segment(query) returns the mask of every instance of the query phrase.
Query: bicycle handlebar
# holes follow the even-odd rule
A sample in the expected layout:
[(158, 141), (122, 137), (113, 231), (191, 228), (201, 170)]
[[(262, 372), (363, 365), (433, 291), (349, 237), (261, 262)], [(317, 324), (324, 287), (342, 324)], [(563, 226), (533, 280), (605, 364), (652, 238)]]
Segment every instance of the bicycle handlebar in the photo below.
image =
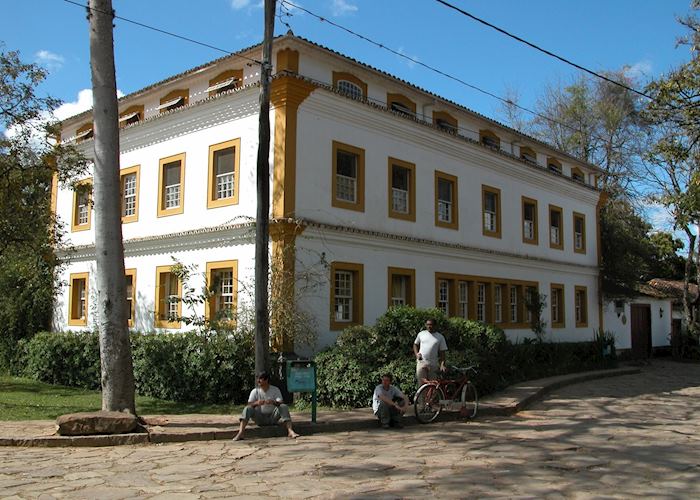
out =
[(456, 366), (451, 366), (450, 368), (456, 371), (464, 373), (471, 371), (476, 374), (477, 370), (476, 369), (477, 365), (471, 365), (465, 368), (461, 368)]

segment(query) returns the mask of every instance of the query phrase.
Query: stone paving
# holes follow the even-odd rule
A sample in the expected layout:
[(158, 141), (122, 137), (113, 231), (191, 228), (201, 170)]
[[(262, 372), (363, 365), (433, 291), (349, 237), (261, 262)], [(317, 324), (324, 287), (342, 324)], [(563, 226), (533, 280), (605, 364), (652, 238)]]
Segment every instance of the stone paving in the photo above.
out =
[(397, 431), (368, 430), (306, 436), (297, 440), (262, 438), (235, 443), (224, 441), (155, 444), (101, 448), (0, 448), (0, 496), (10, 498), (129, 498), (136, 497), (178, 499), (226, 497), (345, 498), (497, 497), (554, 498), (629, 498), (638, 496), (668, 498), (700, 498), (700, 435), (696, 434), (700, 421), (700, 365), (656, 361), (639, 374), (586, 382), (553, 391), (547, 398), (512, 417), (489, 417), (466, 423), (444, 422)]

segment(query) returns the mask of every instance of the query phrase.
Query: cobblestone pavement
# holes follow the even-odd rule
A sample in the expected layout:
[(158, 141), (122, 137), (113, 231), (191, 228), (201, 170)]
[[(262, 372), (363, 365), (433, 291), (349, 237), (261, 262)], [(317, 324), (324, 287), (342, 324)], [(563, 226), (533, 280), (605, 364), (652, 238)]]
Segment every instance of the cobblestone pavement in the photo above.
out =
[(388, 431), (376, 430), (309, 436), (294, 441), (281, 438), (249, 440), (237, 443), (220, 441), (96, 448), (0, 448), (0, 496), (14, 498), (123, 498), (140, 497), (178, 499), (223, 497), (354, 498), (474, 497), (625, 498), (648, 496), (670, 498), (700, 498), (700, 387), (700, 366), (656, 361), (640, 374), (593, 381), (560, 389), (530, 409), (510, 418), (479, 419), (469, 423), (448, 422)]

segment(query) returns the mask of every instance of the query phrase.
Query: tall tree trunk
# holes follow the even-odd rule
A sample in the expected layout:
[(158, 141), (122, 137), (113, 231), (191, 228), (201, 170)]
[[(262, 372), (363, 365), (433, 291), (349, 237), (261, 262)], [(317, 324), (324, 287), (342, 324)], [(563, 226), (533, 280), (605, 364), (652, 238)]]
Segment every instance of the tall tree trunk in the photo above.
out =
[(688, 239), (688, 255), (685, 264), (684, 275), (683, 298), (683, 311), (688, 333), (692, 336), (695, 336), (697, 331), (696, 319), (694, 311), (694, 306), (689, 289), (689, 284), (691, 277), (692, 267), (695, 260), (696, 250), (696, 236), (689, 226), (685, 226), (684, 230)]
[(259, 122), (259, 142), (257, 160), (257, 202), (256, 225), (255, 256), (255, 367), (256, 374), (269, 369), (269, 321), (268, 298), (269, 244), (269, 220), (270, 186), (269, 163), (270, 133), (270, 87), (272, 44), (274, 29), (275, 0), (265, 0), (264, 7), (265, 26), (264, 30), (263, 55), (260, 80), (261, 80)]
[(94, 141), (94, 200), (97, 294), (97, 306), (101, 364), (102, 410), (129, 412), (135, 414), (135, 394), (133, 368), (127, 321), (126, 287), (121, 223), (118, 113), (113, 43), (113, 22), (114, 16), (111, 0), (89, 0), (88, 16), (90, 25), (90, 57), (93, 93)]

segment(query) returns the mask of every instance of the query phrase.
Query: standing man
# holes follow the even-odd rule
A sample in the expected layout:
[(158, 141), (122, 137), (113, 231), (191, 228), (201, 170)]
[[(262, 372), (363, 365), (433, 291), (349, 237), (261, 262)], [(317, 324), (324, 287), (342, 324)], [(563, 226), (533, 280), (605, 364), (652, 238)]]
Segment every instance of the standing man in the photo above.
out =
[(242, 440), (247, 423), (252, 418), (257, 425), (262, 426), (269, 426), (279, 423), (286, 426), (287, 434), (289, 438), (297, 438), (299, 435), (292, 429), (290, 413), (287, 405), (283, 403), (282, 395), (278, 387), (269, 384), (269, 375), (265, 372), (261, 372), (257, 379), (258, 387), (252, 390), (249, 397), (247, 406), (243, 410), (240, 420), (240, 425), (238, 433), (233, 439), (235, 441)]
[(419, 332), (414, 342), (413, 349), (417, 362), (416, 373), (418, 388), (427, 380), (432, 380), (436, 378), (439, 371), (445, 372), (445, 354), (447, 347), (444, 336), (440, 333), (435, 331), (435, 320), (431, 318), (426, 321), (425, 330)]
[(396, 387), (391, 384), (393, 378), (391, 374), (387, 373), (381, 376), (381, 384), (377, 385), (374, 391), (373, 398), (373, 412), (379, 419), (382, 428), (388, 428), (391, 426), (399, 428), (403, 427), (401, 419), (408, 406), (408, 401), (405, 395)]

